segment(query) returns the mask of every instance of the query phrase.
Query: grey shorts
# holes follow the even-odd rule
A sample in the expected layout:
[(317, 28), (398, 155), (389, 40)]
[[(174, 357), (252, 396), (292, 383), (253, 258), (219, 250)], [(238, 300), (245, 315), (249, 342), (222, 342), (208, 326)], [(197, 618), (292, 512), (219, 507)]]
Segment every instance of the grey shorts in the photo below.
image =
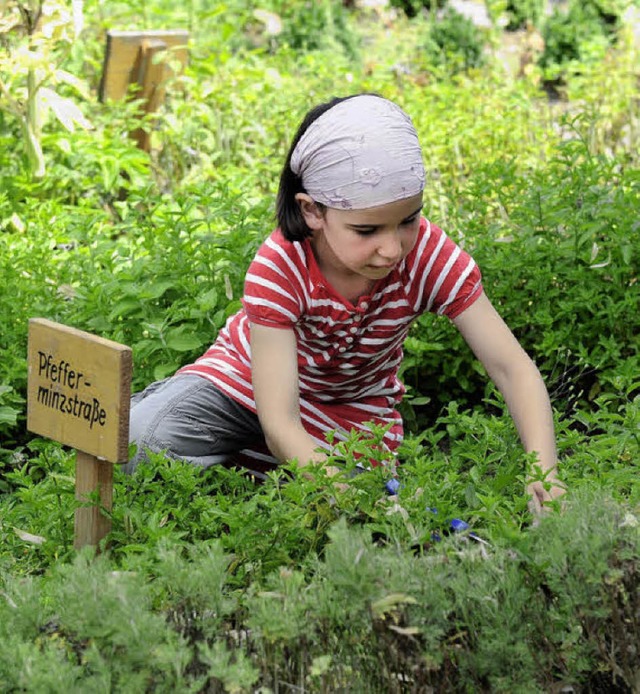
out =
[(268, 451), (257, 415), (244, 407), (222, 392), (208, 380), (194, 375), (177, 375), (170, 378), (153, 383), (143, 391), (132, 396), (130, 420), (130, 442), (136, 444), (137, 448), (129, 463), (124, 466), (125, 472), (132, 473), (148, 451), (165, 453), (168, 457), (185, 460), (203, 468), (218, 464), (242, 466), (261, 477), (269, 470), (274, 469), (278, 462)]

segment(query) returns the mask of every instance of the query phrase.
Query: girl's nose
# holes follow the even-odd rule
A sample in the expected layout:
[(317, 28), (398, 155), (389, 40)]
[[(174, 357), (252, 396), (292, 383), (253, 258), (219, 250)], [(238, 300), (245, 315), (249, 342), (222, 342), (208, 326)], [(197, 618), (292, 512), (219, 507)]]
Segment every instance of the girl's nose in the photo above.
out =
[(382, 237), (378, 252), (380, 256), (390, 261), (396, 261), (402, 256), (402, 244), (399, 230), (390, 230)]

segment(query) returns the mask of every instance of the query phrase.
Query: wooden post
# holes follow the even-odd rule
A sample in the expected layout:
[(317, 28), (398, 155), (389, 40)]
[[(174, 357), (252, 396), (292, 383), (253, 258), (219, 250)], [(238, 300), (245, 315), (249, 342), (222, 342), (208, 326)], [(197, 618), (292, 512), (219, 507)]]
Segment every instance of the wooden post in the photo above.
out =
[[(125, 463), (128, 459), (129, 411), (132, 365), (132, 353), (129, 347), (44, 319), (37, 318), (29, 320), (27, 426), (30, 431), (75, 448), (77, 452), (76, 473), (76, 499), (84, 505), (77, 508), (75, 515), (75, 548), (98, 544), (111, 529), (111, 520), (104, 512), (112, 509), (113, 463)], [(86, 506), (90, 496), (97, 492), (97, 503)]]
[(96, 457), (85, 453), (77, 450), (75, 491), (77, 501), (86, 504), (90, 496), (97, 491), (98, 503), (91, 506), (79, 506), (75, 512), (74, 548), (78, 549), (86, 545), (96, 545), (111, 531), (111, 520), (103, 511), (111, 512), (112, 508), (113, 488), (113, 465), (109, 462), (100, 460)]
[[(131, 95), (131, 87), (134, 87), (133, 97), (143, 99), (143, 112), (147, 114), (155, 112), (164, 101), (164, 86), (172, 73), (169, 62), (178, 63), (183, 69), (187, 62), (188, 32), (183, 30), (137, 31), (112, 31), (107, 31), (107, 44), (100, 91), (100, 100), (119, 100)], [(130, 134), (140, 147), (148, 151), (150, 147), (149, 134), (140, 128)]]
[[(164, 86), (168, 71), (166, 63), (159, 59), (160, 54), (167, 49), (167, 43), (159, 39), (144, 39), (139, 50), (134, 70), (136, 84), (140, 85), (136, 98), (142, 99), (144, 113), (148, 114), (154, 112), (164, 100)], [(138, 147), (146, 151), (150, 151), (150, 134), (141, 127), (131, 133), (131, 137), (137, 142)]]

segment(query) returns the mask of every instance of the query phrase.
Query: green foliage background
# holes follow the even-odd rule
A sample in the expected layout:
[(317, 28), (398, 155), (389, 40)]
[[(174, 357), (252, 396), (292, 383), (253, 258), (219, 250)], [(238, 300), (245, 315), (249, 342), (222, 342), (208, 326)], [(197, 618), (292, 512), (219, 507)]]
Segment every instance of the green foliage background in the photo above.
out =
[[(500, 57), (500, 21), (482, 33), (482, 60), (467, 61), (466, 25), (434, 28), (432, 10), (409, 18), (344, 9), (339, 2), (171, 2), (105, 3), (85, 2), (85, 29), (75, 43), (53, 42), (50, 61), (87, 81), (88, 99), (63, 82), (56, 85), (94, 126), (69, 132), (53, 117), (41, 126), (46, 176), (31, 176), (18, 120), (0, 96), (0, 545), (0, 688), (7, 691), (75, 689), (237, 691), (292, 685), (315, 691), (410, 691), (429, 686), (459, 690), (544, 691), (559, 685), (633, 687), (638, 678), (638, 525), (640, 436), (639, 287), (640, 215), (638, 56), (629, 27), (619, 26), (615, 42), (552, 64), (561, 99), (551, 102), (542, 88), (550, 66), (535, 66), (520, 80), (507, 72)], [(97, 560), (73, 552), (73, 454), (52, 443), (32, 438), (25, 430), (27, 318), (40, 315), (128, 344), (134, 349), (134, 387), (139, 388), (201, 354), (239, 303), (246, 266), (272, 227), (277, 176), (294, 129), (309, 107), (334, 95), (373, 90), (398, 102), (411, 114), (420, 136), (427, 165), (426, 214), (473, 254), (482, 269), (486, 291), (540, 368), (549, 386), (556, 414), (562, 477), (569, 487), (567, 508), (532, 529), (523, 492), (527, 464), (504, 404), (449, 323), (426, 315), (411, 329), (402, 374), (409, 388), (403, 411), (409, 432), (402, 454), (400, 499), (383, 499), (384, 472), (361, 474), (341, 493), (318, 471), (313, 481), (296, 474), (286, 486), (274, 479), (259, 487), (234, 470), (199, 472), (157, 456), (131, 480), (117, 474), (109, 550)], [(166, 106), (152, 122), (152, 154), (138, 151), (126, 134), (139, 124), (135, 103), (101, 104), (97, 99), (107, 29), (189, 28), (190, 61), (184, 75), (169, 85)], [(450, 518), (464, 518), (490, 546), (445, 534)], [(2, 35), (3, 47), (15, 53), (26, 38), (16, 29)], [(371, 444), (354, 438), (342, 453), (348, 461)], [(280, 32), (272, 32), (259, 8), (281, 21)], [(0, 72), (18, 96), (23, 83)], [(438, 32), (449, 41), (433, 48)]]

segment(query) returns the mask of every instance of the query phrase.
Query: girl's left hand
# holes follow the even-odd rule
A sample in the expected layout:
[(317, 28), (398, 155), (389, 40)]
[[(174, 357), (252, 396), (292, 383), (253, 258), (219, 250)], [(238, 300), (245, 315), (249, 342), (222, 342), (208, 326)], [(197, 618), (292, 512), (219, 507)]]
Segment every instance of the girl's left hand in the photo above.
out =
[[(559, 498), (566, 493), (566, 489), (555, 476), (547, 475), (545, 482), (538, 480), (530, 483), (527, 487), (527, 493), (530, 497), (528, 504), (529, 511), (536, 517), (539, 517), (550, 510), (547, 504)], [(545, 489), (545, 484), (551, 484), (549, 490)]]

